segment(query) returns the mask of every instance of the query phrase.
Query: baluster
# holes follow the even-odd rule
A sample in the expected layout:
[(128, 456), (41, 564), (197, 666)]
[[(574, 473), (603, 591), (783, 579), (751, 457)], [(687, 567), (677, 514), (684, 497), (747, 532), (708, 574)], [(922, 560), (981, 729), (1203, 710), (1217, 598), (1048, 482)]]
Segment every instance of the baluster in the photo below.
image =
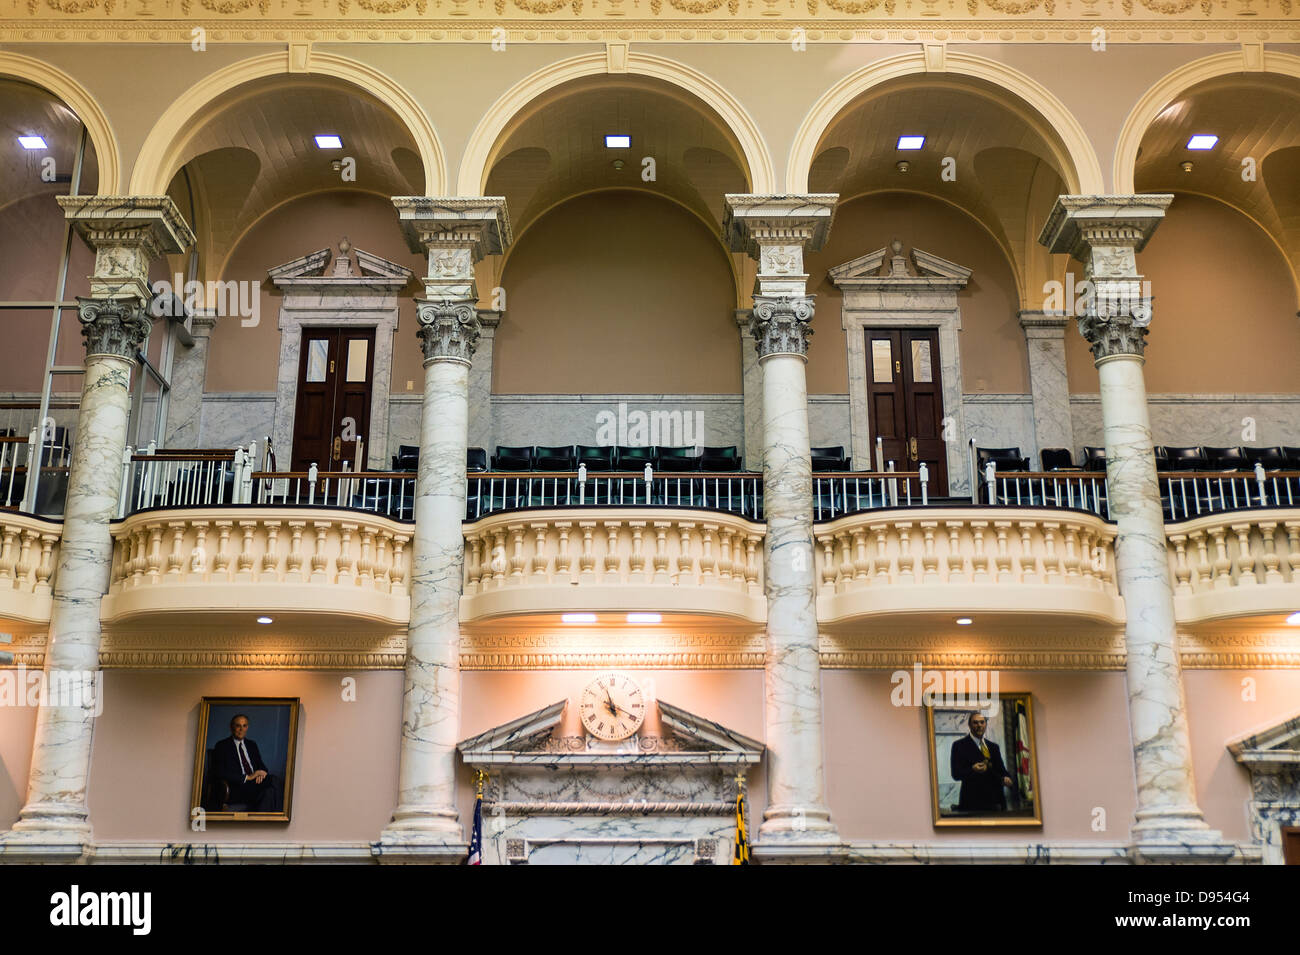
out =
[(580, 584), (592, 584), (596, 582), (594, 543), (593, 539), (596, 522), (592, 521), (579, 521), (579, 528), (583, 536), (579, 558), (579, 574), (578, 579)]
[(1018, 522), (1021, 544), (1019, 553), (1017, 557), (1017, 572), (1021, 583), (1036, 583), (1041, 581), (1040, 564), (1039, 557), (1034, 550), (1032, 538), (1032, 532), (1036, 527), (1034, 522)]
[(54, 568), (52, 558), (52, 550), (58, 539), (57, 535), (47, 534), (41, 534), (41, 541), (42, 551), (40, 561), (36, 570), (36, 583), (33, 592), (38, 595), (48, 594), (52, 592), (50, 581)]
[(691, 536), (696, 525), (692, 522), (684, 522), (677, 525), (678, 539), (678, 554), (676, 564), (676, 571), (673, 577), (674, 586), (684, 582), (688, 584), (694, 583), (694, 558), (691, 552)]
[(180, 582), (184, 560), (182, 549), (186, 523), (182, 521), (178, 522), (168, 522), (168, 526), (171, 530), (173, 536), (171, 552), (168, 556), (167, 562), (166, 583), (175, 584)]
[(637, 583), (646, 583), (646, 556), (643, 551), (643, 542), (642, 535), (647, 522), (643, 521), (630, 521), (628, 526), (631, 530), (631, 548), (629, 556), (629, 573), (631, 581)]
[(888, 553), (888, 537), (889, 525), (884, 523), (869, 524), (870, 531), (876, 536), (876, 553), (873, 559), (875, 577), (878, 584), (888, 584), (891, 579), (891, 560)]
[(278, 582), (280, 578), (279, 572), (280, 556), (278, 552), (278, 538), (281, 522), (277, 520), (269, 520), (264, 522), (267, 532), (267, 539), (266, 548), (262, 556), (261, 565), (260, 579), (269, 582)]
[(310, 582), (314, 584), (326, 583), (328, 578), (327, 573), (328, 557), (326, 553), (326, 539), (327, 533), (331, 526), (330, 522), (318, 521), (312, 523), (315, 530), (315, 539), (314, 550), (310, 560), (311, 565)]
[(837, 568), (834, 558), (834, 536), (829, 534), (817, 535), (816, 540), (822, 547), (821, 568), (821, 590), (825, 593), (833, 593), (835, 589), (835, 582), (837, 574)]
[(998, 583), (1007, 583), (1013, 580), (1011, 568), (1012, 558), (1008, 548), (1008, 533), (1012, 523), (1008, 521), (995, 521), (994, 525), (997, 536), (997, 552), (995, 556), (996, 578)]
[(1045, 583), (1059, 583), (1062, 577), (1061, 568), (1061, 558), (1057, 551), (1057, 533), (1061, 525), (1056, 522), (1043, 522), (1042, 527), (1044, 545), (1043, 566)]
[(723, 524), (720, 528), (720, 547), (719, 576), (721, 580), (730, 583), (732, 578), (733, 565), (732, 550), (732, 542), (733, 530)]
[(1226, 589), (1232, 587), (1231, 572), (1231, 562), (1228, 556), (1226, 541), (1226, 530), (1221, 527), (1213, 527), (1209, 531), (1214, 540), (1217, 557), (1213, 563), (1213, 589)]
[(1067, 582), (1071, 582), (1070, 578), (1079, 577), (1080, 556), (1078, 546), (1078, 537), (1079, 529), (1078, 525), (1066, 523), (1064, 527), (1065, 545), (1065, 555), (1063, 561), (1064, 572)]
[(359, 525), (355, 523), (340, 523), (340, 529), (341, 533), (340, 552), (335, 561), (336, 571), (336, 583), (343, 585), (352, 585), (355, 580), (354, 570), (355, 560), (351, 553), (352, 534), (357, 530)]
[(237, 582), (253, 582), (252, 569), (254, 561), (253, 551), (254, 547), (253, 539), (257, 521), (239, 521), (243, 534), (241, 551), (237, 558), (237, 566), (235, 578)]
[(1204, 588), (1212, 586), (1212, 567), (1209, 557), (1207, 536), (1203, 530), (1189, 531), (1189, 538), (1197, 548), (1198, 559), (1194, 568), (1195, 574), (1192, 583), (1194, 592)]
[(304, 556), (302, 552), (302, 538), (307, 521), (290, 521), (289, 526), (291, 530), (291, 549), (286, 562), (286, 578), (295, 582), (306, 582), (308, 576), (304, 571)]
[(866, 538), (866, 528), (858, 527), (851, 532), (854, 546), (855, 556), (853, 563), (854, 578), (864, 584), (868, 582), (869, 578), (870, 560)]
[(657, 584), (667, 584), (669, 580), (669, 558), (667, 546), (667, 529), (672, 526), (671, 522), (654, 522), (655, 534), (655, 553), (653, 559), (653, 582)]
[(1279, 584), (1285, 582), (1279, 567), (1279, 557), (1276, 551), (1276, 543), (1275, 538), (1277, 527), (1277, 521), (1269, 521), (1259, 523), (1263, 551), (1262, 560), (1265, 570), (1265, 584)]
[(621, 577), (620, 573), (622, 561), (618, 545), (618, 539), (621, 522), (615, 521), (603, 522), (606, 531), (607, 541), (603, 564), (604, 572), (604, 579), (606, 583), (621, 583)]
[(854, 568), (851, 553), (851, 536), (845, 532), (840, 532), (835, 535), (835, 540), (840, 546), (841, 557), (838, 569), (837, 590), (842, 592), (848, 589), (854, 574)]
[(1287, 563), (1290, 571), (1289, 580), (1293, 583), (1300, 581), (1300, 522), (1286, 521), (1285, 525), (1288, 541)]
[(519, 584), (523, 582), (525, 561), (523, 552), (524, 540), (524, 527), (522, 523), (507, 525), (506, 529), (509, 534), (512, 552), (509, 558), (509, 584)]
[(707, 585), (712, 584), (716, 569), (716, 558), (713, 553), (713, 541), (718, 525), (705, 523), (701, 525), (702, 537), (702, 551), (699, 563), (700, 569), (701, 585)]
[(759, 581), (759, 574), (761, 566), (761, 556), (758, 551), (762, 541), (760, 537), (754, 534), (746, 534), (746, 570), (745, 575), (747, 588), (750, 593), (756, 595), (761, 594), (762, 590)]
[(395, 595), (405, 596), (407, 592), (406, 583), (408, 577), (405, 548), (411, 537), (403, 534), (393, 534), (393, 556), (390, 573), (390, 591)]
[(229, 579), (229, 571), (231, 560), (227, 549), (230, 536), (233, 526), (233, 521), (225, 521), (219, 520), (214, 523), (218, 529), (219, 540), (217, 553), (214, 558), (214, 568), (213, 573), (214, 577)]
[(1169, 542), (1175, 547), (1175, 594), (1192, 594), (1192, 587), (1190, 581), (1192, 569), (1187, 560), (1186, 548), (1187, 534), (1174, 534), (1169, 536)]
[[(546, 540), (548, 525), (544, 522), (530, 523), (529, 528), (533, 531), (535, 539), (533, 552), (530, 563), (531, 574), (534, 582), (541, 584), (546, 583), (546, 572), (549, 561), (546, 546)], [(561, 571), (557, 563), (557, 575)]]
[(464, 591), (467, 595), (479, 593), (481, 589), (480, 577), (482, 570), (482, 536), (477, 532), (470, 532), (465, 539), (465, 549), (466, 557), (464, 569)]
[(966, 583), (966, 556), (963, 551), (960, 537), (960, 533), (963, 528), (963, 521), (946, 521), (945, 525), (948, 533), (948, 550), (945, 561), (947, 578), (948, 583)]
[(897, 559), (898, 573), (898, 583), (903, 584), (912, 584), (916, 582), (914, 571), (914, 556), (912, 555), (910, 535), (912, 526), (912, 522), (899, 522), (896, 526), (899, 537), (899, 554)]
[(972, 572), (972, 583), (987, 583), (989, 579), (989, 558), (985, 550), (985, 532), (988, 526), (988, 521), (972, 521), (970, 525), (973, 541), (973, 554), (971, 558)]
[(376, 532), (374, 528), (369, 526), (359, 526), (361, 537), (361, 554), (357, 564), (358, 585), (368, 588), (373, 589), (374, 585), (374, 536)]
[(1247, 523), (1235, 523), (1230, 526), (1237, 538), (1237, 558), (1236, 565), (1238, 586), (1250, 586), (1257, 585), (1259, 581), (1256, 571), (1256, 560), (1251, 547), (1250, 536), (1251, 524)]
[[(149, 548), (146, 567), (150, 584), (158, 584), (162, 563), (161, 547), (162, 533), (162, 523), (148, 524), (149, 542)], [(27, 549), (24, 545), (23, 554), (25, 560)]]
[(209, 525), (209, 521), (195, 521), (191, 523), (195, 530), (195, 545), (190, 554), (188, 573), (206, 579), (208, 565), (207, 554), (207, 536)]
[[(0, 589), (11, 589), (13, 580), (16, 561), (14, 554), (14, 541), (18, 534), (15, 528), (6, 525), (3, 530), (3, 546), (0, 550)], [(11, 581), (7, 585), (5, 581)]]

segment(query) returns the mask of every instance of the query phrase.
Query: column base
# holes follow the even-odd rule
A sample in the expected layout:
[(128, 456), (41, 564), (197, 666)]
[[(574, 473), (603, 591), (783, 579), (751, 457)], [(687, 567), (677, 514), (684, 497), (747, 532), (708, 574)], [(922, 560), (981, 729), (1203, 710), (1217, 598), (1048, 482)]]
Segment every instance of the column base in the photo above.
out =
[(378, 841), (372, 844), (372, 853), (381, 862), (439, 863), (458, 863), (467, 856), (468, 845), (455, 808), (401, 806), (394, 812), (393, 819), (381, 833)]
[(0, 859), (6, 862), (43, 862), (66, 863), (76, 861), (87, 854), (92, 847), (92, 830), (85, 811), (70, 811), (65, 806), (36, 804), (24, 808), (21, 817), (10, 830), (0, 834)]
[(847, 851), (834, 824), (830, 820), (829, 809), (819, 806), (815, 807), (783, 806), (778, 805), (767, 808), (753, 847), (756, 856), (765, 856), (775, 861), (804, 861), (803, 856), (812, 856), (805, 861), (829, 861), (829, 855), (841, 856)]
[(1129, 859), (1136, 864), (1175, 864), (1198, 863), (1221, 864), (1240, 856), (1239, 847), (1225, 840), (1221, 832), (1211, 829), (1205, 822), (1201, 811), (1196, 805), (1138, 811), (1131, 832), (1131, 843), (1128, 850)]

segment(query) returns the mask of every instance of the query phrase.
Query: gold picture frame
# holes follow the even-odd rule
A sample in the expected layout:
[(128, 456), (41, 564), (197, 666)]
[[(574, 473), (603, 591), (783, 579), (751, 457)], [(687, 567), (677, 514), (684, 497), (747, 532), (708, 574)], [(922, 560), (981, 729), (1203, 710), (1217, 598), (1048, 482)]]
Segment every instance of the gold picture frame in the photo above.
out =
[[(200, 818), (207, 822), (290, 822), (301, 698), (261, 697), (203, 697), (200, 703), (190, 806), (191, 820)], [(241, 714), (246, 720), (242, 747), (235, 746), (235, 722)], [(255, 780), (242, 777), (244, 760), (251, 761)]]
[[(925, 705), (929, 754), (933, 823), (935, 827), (1042, 827), (1042, 799), (1039, 784), (1032, 693), (999, 693), (996, 714), (990, 706), (976, 703)], [(987, 724), (983, 738), (991, 756), (980, 758), (968, 719), (972, 713), (983, 713)], [(996, 766), (987, 765), (999, 758), (1013, 786), (1007, 788), (992, 776), (985, 778), (971, 774), (973, 758), (986, 765), (978, 773), (996, 772)], [(1020, 764), (1021, 745), (1027, 753), (1027, 768)]]

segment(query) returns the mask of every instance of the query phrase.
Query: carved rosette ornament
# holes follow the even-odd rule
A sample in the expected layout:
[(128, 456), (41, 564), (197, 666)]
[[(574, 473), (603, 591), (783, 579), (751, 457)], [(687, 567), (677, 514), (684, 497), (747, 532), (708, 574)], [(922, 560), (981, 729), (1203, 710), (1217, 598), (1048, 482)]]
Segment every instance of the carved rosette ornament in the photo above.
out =
[(137, 351), (150, 333), (152, 322), (143, 303), (135, 299), (98, 299), (78, 297), (79, 319), (82, 324), (82, 333), (87, 355), (111, 355), (134, 360)]
[(806, 357), (809, 339), (813, 333), (810, 325), (814, 312), (813, 296), (769, 297), (755, 295), (750, 327), (760, 360), (772, 355), (786, 354)]
[(480, 326), (475, 305), (467, 301), (433, 301), (417, 299), (417, 317), (420, 327), (417, 333), (421, 340), (426, 361), (457, 361), (470, 364), (481, 334)]

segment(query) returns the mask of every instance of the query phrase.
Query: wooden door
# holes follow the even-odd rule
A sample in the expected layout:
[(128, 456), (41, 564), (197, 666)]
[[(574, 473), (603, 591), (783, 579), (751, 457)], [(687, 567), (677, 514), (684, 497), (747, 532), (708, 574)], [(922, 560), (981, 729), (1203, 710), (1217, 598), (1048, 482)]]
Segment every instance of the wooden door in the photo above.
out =
[[(881, 437), (884, 462), (894, 461), (896, 470), (914, 471), (924, 462), (929, 470), (928, 495), (935, 497), (947, 496), (947, 471), (942, 382), (940, 368), (937, 329), (867, 329), (866, 334), (869, 426), (873, 439)], [(855, 462), (862, 469), (868, 462)]]
[(1291, 866), (1300, 866), (1300, 827), (1283, 827), (1281, 831), (1285, 864)]
[(306, 471), (314, 463), (323, 471), (341, 471), (345, 463), (353, 470), (357, 457), (357, 441), (363, 441), (369, 433), (373, 380), (374, 330), (319, 327), (305, 329), (303, 333), (296, 405), (291, 470)]

